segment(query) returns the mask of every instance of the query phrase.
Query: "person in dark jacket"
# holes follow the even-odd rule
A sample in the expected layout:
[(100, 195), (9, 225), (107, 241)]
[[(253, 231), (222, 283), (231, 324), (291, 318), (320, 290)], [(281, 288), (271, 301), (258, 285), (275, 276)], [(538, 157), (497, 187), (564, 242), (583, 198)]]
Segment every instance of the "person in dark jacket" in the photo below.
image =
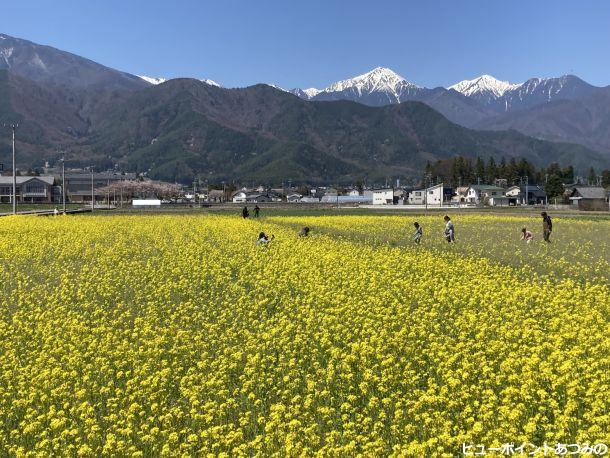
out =
[(310, 228), (306, 226), (302, 228), (299, 233), (299, 237), (308, 237), (310, 230)]
[(257, 218), (259, 217), (260, 209), (261, 208), (257, 205), (256, 205), (253, 210), (254, 210), (254, 217)]
[(543, 219), (543, 237), (544, 241), (550, 243), (550, 237), (552, 230), (552, 221), (550, 217), (545, 210), (541, 214), (541, 215)]
[(242, 217), (245, 219), (249, 217), (249, 212), (247, 206), (243, 208), (242, 213)]

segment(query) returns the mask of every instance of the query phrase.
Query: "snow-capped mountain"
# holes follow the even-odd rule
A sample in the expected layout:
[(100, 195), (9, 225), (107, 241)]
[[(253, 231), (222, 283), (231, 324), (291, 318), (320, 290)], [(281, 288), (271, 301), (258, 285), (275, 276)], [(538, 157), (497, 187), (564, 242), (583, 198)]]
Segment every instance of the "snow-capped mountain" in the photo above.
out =
[(519, 88), (522, 85), (499, 80), (489, 75), (483, 75), (479, 77), (471, 80), (464, 80), (449, 87), (448, 89), (453, 90), (487, 105), (489, 105), (509, 91)]
[(408, 81), (390, 69), (382, 67), (378, 67), (368, 72), (348, 79), (336, 82), (321, 90), (310, 88), (306, 90), (296, 90), (290, 91), (306, 99), (317, 100), (351, 100), (370, 105), (377, 106), (397, 103), (412, 99), (426, 89)]
[(565, 75), (555, 78), (532, 78), (517, 87), (506, 92), (501, 99), (498, 100), (498, 111), (502, 111), (506, 112), (535, 106), (551, 102), (557, 100), (574, 100), (589, 96), (595, 92), (598, 88), (587, 83), (574, 75)]
[(200, 81), (209, 85), (217, 87), (222, 87), (220, 84), (210, 79), (201, 79)]
[(296, 88), (290, 90), (291, 93), (298, 96), (299, 97), (306, 100), (310, 100), (321, 92), (321, 90), (316, 88), (310, 88), (304, 89)]
[(147, 82), (153, 85), (157, 85), (163, 83), (167, 81), (167, 79), (162, 77), (150, 77), (142, 75), (137, 75), (138, 77)]
[(555, 78), (532, 78), (523, 83), (516, 84), (498, 80), (488, 75), (483, 75), (473, 80), (464, 80), (448, 88), (456, 91), (489, 107), (498, 112), (507, 112), (530, 107), (558, 100), (570, 100), (586, 96), (596, 89), (594, 87), (572, 75), (566, 75)]
[(375, 92), (384, 92), (393, 94), (398, 100), (400, 96), (400, 92), (404, 87), (419, 88), (419, 86), (409, 82), (403, 77), (399, 75), (390, 69), (382, 67), (377, 67), (371, 71), (353, 78), (348, 79), (336, 82), (327, 87), (323, 92), (339, 92), (347, 90), (356, 90), (360, 95)]

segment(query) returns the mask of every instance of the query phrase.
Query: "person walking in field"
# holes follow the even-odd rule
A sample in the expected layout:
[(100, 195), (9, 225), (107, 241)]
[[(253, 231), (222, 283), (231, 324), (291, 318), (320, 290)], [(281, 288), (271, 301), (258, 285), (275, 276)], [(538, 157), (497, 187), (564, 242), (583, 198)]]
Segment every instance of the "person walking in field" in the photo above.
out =
[(247, 206), (243, 208), (242, 213), (242, 217), (243, 219), (247, 219), (249, 216), (249, 212)]
[(444, 218), (445, 224), (445, 229), (444, 234), (447, 241), (449, 243), (455, 242), (455, 229), (453, 224), (449, 216), (445, 214)]
[(423, 231), (422, 228), (418, 222), (414, 222), (415, 231), (413, 237), (413, 239), (416, 244), (420, 244), (421, 239), (423, 235)]
[(543, 219), (543, 238), (545, 242), (550, 243), (550, 237), (552, 230), (552, 221), (550, 217), (545, 210), (541, 214), (541, 215)]
[(529, 244), (533, 239), (533, 235), (531, 231), (527, 230), (526, 228), (522, 228), (521, 233), (522, 231), (521, 240), (522, 240)]
[(254, 208), (254, 217), (257, 218), (259, 217), (260, 209), (258, 205), (257, 204)]

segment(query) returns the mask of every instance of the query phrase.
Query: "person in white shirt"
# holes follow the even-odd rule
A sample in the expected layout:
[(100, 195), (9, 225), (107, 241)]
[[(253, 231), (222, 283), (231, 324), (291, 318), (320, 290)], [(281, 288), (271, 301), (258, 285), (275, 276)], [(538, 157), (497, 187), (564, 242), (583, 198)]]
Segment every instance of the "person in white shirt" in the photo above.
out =
[(449, 243), (455, 242), (455, 231), (454, 226), (449, 216), (445, 214), (444, 218), (445, 224), (446, 222), (444, 234), (447, 241)]
[(269, 237), (263, 232), (262, 231), (259, 235), (257, 240), (256, 243), (257, 246), (266, 246), (270, 241), (274, 239), (274, 236)]

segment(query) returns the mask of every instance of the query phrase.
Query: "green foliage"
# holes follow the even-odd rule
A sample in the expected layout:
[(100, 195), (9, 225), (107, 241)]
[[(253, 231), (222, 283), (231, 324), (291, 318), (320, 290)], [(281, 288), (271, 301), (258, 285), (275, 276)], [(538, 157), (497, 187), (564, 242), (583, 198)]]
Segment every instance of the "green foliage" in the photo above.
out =
[(605, 188), (610, 187), (610, 170), (604, 170), (601, 175), (602, 177), (602, 186), (607, 187)]
[(555, 174), (549, 176), (544, 188), (548, 198), (550, 199), (562, 195), (564, 191), (564, 188), (561, 177)]

